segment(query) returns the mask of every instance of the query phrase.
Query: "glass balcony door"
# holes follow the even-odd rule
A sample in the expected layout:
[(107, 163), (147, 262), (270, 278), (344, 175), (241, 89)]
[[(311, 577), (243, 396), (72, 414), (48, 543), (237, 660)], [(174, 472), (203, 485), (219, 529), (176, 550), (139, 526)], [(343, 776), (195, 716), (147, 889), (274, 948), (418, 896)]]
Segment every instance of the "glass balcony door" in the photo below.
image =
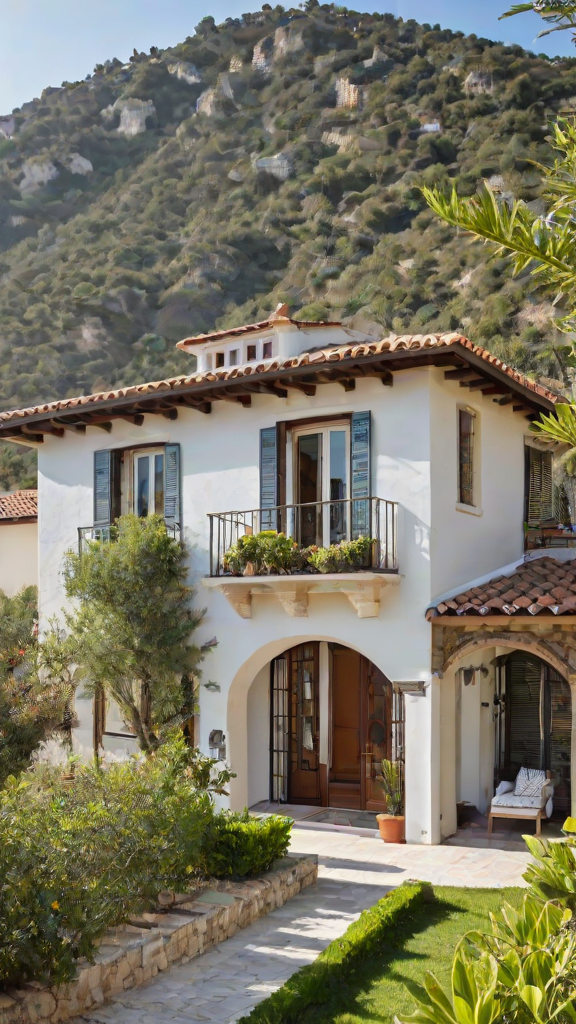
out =
[(298, 540), (304, 546), (314, 545), (323, 546), (338, 543), (349, 536), (349, 508), (345, 500), (349, 498), (349, 466), (350, 462), (349, 445), (349, 430), (347, 426), (338, 425), (294, 432), (294, 500), (300, 507), (296, 519)]
[(134, 483), (133, 487), (134, 501), (134, 513), (140, 517), (147, 517), (154, 514), (164, 516), (165, 473), (164, 458), (164, 451), (160, 450), (152, 451), (148, 450), (141, 453), (135, 453), (133, 458), (134, 470)]

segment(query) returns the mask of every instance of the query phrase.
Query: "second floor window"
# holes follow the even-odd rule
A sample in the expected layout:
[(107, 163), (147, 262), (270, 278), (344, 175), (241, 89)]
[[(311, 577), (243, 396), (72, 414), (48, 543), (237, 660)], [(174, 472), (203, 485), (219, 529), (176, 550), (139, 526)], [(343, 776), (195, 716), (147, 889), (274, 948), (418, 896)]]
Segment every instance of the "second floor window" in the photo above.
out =
[(114, 522), (120, 515), (130, 512), (143, 518), (155, 514), (163, 517), (168, 525), (180, 524), (181, 515), (180, 502), (180, 446), (176, 443), (166, 443), (165, 445), (146, 448), (101, 450), (94, 453), (94, 526), (105, 526)]
[(475, 414), (465, 409), (458, 409), (458, 494), (457, 500), (459, 504), (475, 506), (474, 483), (474, 466)]

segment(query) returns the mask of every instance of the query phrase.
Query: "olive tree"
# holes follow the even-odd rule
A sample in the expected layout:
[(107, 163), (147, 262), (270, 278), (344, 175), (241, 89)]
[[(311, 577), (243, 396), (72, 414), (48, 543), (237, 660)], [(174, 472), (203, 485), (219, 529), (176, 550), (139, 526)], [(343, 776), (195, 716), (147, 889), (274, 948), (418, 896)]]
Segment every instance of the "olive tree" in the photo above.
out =
[(161, 727), (190, 717), (194, 712), (197, 667), (203, 656), (202, 650), (191, 642), (191, 636), (204, 614), (191, 608), (192, 591), (186, 584), (186, 554), (184, 546), (169, 535), (161, 517), (140, 518), (129, 515), (120, 518), (114, 528), (112, 543), (94, 542), (81, 555), (70, 551), (65, 558), (64, 577), (67, 596), (76, 600), (74, 608), (65, 614), (70, 659), (77, 661), (88, 695), (101, 691), (115, 702), (124, 718), (135, 734), (142, 750), (150, 752), (158, 747)]

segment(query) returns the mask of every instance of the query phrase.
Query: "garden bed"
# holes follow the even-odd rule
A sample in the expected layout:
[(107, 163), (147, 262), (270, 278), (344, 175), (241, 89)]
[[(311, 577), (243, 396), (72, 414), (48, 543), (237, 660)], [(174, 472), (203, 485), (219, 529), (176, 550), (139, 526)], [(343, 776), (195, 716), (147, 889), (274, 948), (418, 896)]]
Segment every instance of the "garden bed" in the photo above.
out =
[(171, 905), (154, 913), (146, 913), (106, 932), (100, 943), (93, 963), (79, 963), (76, 978), (65, 984), (49, 987), (33, 982), (22, 988), (0, 993), (0, 1024), (56, 1024), (100, 1005), (121, 991), (142, 985), (174, 963), (183, 963), (213, 947), (276, 908), (317, 880), (317, 858), (312, 855), (304, 857), (288, 856), (276, 862), (272, 869), (260, 877), (238, 881), (219, 881), (199, 893), (176, 896)]

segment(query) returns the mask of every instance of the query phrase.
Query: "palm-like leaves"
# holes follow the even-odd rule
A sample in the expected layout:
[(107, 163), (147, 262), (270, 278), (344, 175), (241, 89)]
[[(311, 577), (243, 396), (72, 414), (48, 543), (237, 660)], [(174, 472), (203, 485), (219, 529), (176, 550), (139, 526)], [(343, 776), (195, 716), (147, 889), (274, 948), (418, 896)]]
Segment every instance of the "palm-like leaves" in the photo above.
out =
[(548, 209), (546, 217), (538, 216), (519, 200), (510, 205), (497, 197), (485, 184), (474, 197), (460, 198), (454, 188), (448, 197), (436, 189), (423, 188), (423, 194), (430, 208), (445, 221), (491, 243), (497, 254), (509, 256), (515, 275), (528, 269), (538, 285), (554, 297), (555, 303), (561, 301), (567, 312), (556, 321), (561, 330), (574, 331), (576, 325), (576, 123), (563, 119), (551, 128), (553, 145), (559, 155), (551, 167), (539, 166), (544, 179), (543, 197)]
[(520, 13), (533, 12), (538, 13), (549, 26), (538, 33), (537, 38), (545, 36), (553, 32), (572, 28), (576, 28), (576, 3), (571, 0), (553, 0), (549, 2), (545, 0), (532, 0), (532, 2), (513, 4), (509, 11), (505, 12), (500, 18), (506, 18)]

